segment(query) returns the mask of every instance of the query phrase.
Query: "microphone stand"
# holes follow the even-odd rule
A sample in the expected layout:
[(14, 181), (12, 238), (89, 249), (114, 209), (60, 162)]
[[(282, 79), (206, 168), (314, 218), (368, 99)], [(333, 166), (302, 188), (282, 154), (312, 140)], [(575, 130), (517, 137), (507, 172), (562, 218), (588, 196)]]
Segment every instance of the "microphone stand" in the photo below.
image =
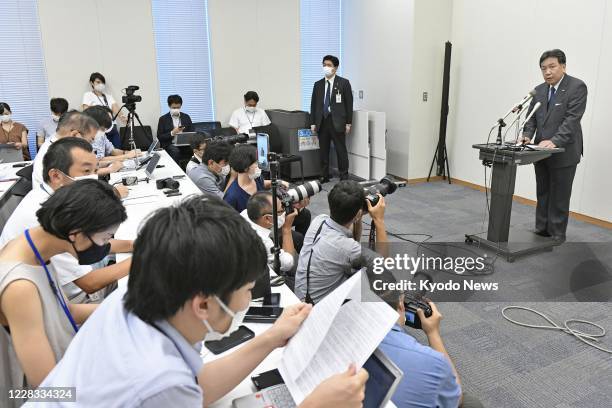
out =
[(268, 156), (268, 161), (270, 169), (271, 188), (272, 196), (273, 233), (273, 239), (274, 245), (271, 250), (274, 257), (273, 266), (274, 272), (279, 276), (283, 276), (280, 266), (280, 242), (278, 228), (278, 219), (277, 210), (278, 212), (277, 197), (278, 183), (279, 157), (277, 153), (270, 152)]

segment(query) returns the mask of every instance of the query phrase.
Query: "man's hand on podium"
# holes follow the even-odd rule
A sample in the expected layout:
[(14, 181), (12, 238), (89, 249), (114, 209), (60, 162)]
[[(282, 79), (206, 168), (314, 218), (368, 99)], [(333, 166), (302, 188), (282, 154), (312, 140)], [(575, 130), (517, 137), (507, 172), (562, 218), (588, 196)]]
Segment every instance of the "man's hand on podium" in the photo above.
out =
[(538, 146), (540, 147), (547, 148), (556, 148), (556, 146), (552, 141), (548, 140), (544, 140), (540, 142)]

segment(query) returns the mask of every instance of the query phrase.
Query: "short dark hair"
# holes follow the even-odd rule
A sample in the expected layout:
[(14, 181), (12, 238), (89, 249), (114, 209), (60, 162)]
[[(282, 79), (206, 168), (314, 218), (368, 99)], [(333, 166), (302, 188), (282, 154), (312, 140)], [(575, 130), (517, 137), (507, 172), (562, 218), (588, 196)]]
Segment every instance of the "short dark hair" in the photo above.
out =
[(93, 150), (92, 145), (83, 139), (75, 137), (66, 137), (58, 140), (49, 146), (49, 148), (43, 158), (43, 180), (48, 183), (50, 181), (49, 172), (52, 169), (56, 169), (62, 172), (66, 175), (69, 175), (69, 168), (73, 165), (72, 150), (75, 149), (80, 149), (91, 153)]
[(249, 91), (244, 94), (244, 101), (247, 102), (251, 100), (254, 100), (255, 102), (259, 102), (259, 97), (256, 91)]
[(330, 215), (331, 219), (339, 224), (344, 225), (351, 221), (355, 217), (359, 210), (364, 207), (365, 195), (363, 187), (353, 180), (344, 180), (337, 183), (332, 189), (328, 195), (328, 203), (330, 211)]
[(252, 195), (249, 199), (247, 203), (247, 214), (250, 220), (254, 222), (267, 213), (270, 213), (271, 207), (270, 200), (272, 196), (272, 193), (268, 191), (259, 191)]
[(105, 84), (106, 82), (105, 78), (102, 74), (98, 72), (95, 72), (90, 75), (89, 82), (93, 83), (96, 79), (98, 79), (103, 83)]
[(124, 307), (146, 322), (169, 318), (178, 312), (188, 300), (199, 294), (219, 296), (223, 302), (229, 303), (232, 292), (268, 273), (266, 251), (262, 242), (247, 221), (218, 197), (208, 194), (189, 197), (178, 205), (159, 209), (147, 220), (135, 240), (127, 292), (124, 298)]
[(3, 114), (5, 110), (9, 112), (12, 112), (10, 107), (7, 103), (3, 102), (0, 102), (0, 114)]
[(202, 162), (206, 165), (208, 165), (208, 161), (211, 160), (218, 163), (224, 160), (228, 161), (232, 153), (232, 147), (229, 143), (223, 142), (214, 142), (207, 144), (205, 151), (203, 155)]
[(76, 231), (89, 235), (96, 233), (115, 225), (119, 224), (127, 219), (126, 211), (120, 199), (109, 184), (98, 180), (85, 179), (77, 181), (59, 189), (44, 202), (36, 213), (39, 223), (45, 231), (60, 239), (67, 240), (71, 232)]
[(176, 94), (172, 95), (169, 95), (167, 99), (167, 103), (169, 107), (170, 106), (173, 104), (177, 103), (182, 105), (183, 103), (183, 101), (180, 95)]
[(255, 146), (246, 144), (244, 144), (235, 146), (229, 157), (229, 163), (232, 168), (239, 173), (243, 173), (247, 171), (252, 164), (257, 161), (257, 152)]
[(552, 49), (554, 50), (549, 50), (544, 52), (541, 56), (539, 60), (539, 64), (541, 67), (542, 62), (548, 58), (555, 58), (557, 59), (559, 64), (566, 64), (566, 56), (564, 52), (562, 50), (558, 49)]
[(326, 61), (331, 61), (335, 68), (336, 66), (336, 69), (339, 65), (339, 63), (340, 63), (338, 58), (332, 55), (327, 55), (323, 57), (322, 63), (324, 63)]
[(96, 121), (90, 116), (84, 113), (79, 112), (75, 110), (73, 110), (64, 114), (59, 120), (57, 130), (68, 129), (69, 131), (74, 130), (78, 130), (81, 134), (89, 132), (93, 129), (97, 131), (100, 127)]
[(50, 101), (50, 110), (55, 113), (61, 115), (68, 111), (68, 109), (69, 105), (67, 100), (63, 98), (52, 98)]
[(199, 149), (202, 144), (207, 144), (206, 139), (204, 135), (199, 133), (196, 133), (192, 138), (190, 144), (192, 150), (194, 150)]
[(105, 129), (109, 129), (112, 125), (112, 120), (109, 114), (111, 114), (111, 110), (107, 106), (95, 105), (89, 107), (83, 111), (84, 114), (92, 118), (96, 121), (100, 128)]

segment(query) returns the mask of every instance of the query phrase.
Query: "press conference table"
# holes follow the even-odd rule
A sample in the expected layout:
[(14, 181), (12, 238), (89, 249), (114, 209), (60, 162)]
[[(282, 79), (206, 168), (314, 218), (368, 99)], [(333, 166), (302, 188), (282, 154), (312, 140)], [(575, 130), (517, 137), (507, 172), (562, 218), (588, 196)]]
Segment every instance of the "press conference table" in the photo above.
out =
[[(135, 239), (140, 225), (156, 209), (171, 205), (178, 202), (191, 194), (200, 194), (200, 189), (187, 177), (178, 180), (180, 184), (179, 189), (182, 195), (173, 197), (166, 197), (161, 190), (157, 190), (155, 180), (178, 175), (185, 175), (181, 168), (175, 163), (165, 151), (157, 151), (160, 156), (159, 164), (165, 167), (155, 169), (152, 175), (154, 179), (148, 182), (140, 181), (136, 186), (129, 186), (129, 196), (124, 199), (124, 203), (128, 217), (126, 221), (122, 223), (115, 235), (116, 239)], [(224, 397), (211, 406), (216, 407), (230, 407), (233, 399), (252, 393), (256, 390), (250, 380), (250, 375)], [(282, 349), (278, 349), (273, 352), (254, 370), (252, 374), (263, 372), (277, 367), (282, 356)], [(281, 294), (281, 306), (287, 306), (299, 302), (297, 298), (285, 284), (279, 287), (273, 287), (272, 292)], [(144, 168), (143, 170), (115, 173), (111, 175), (111, 184), (120, 181), (123, 177), (137, 175), (140, 180), (145, 178)], [(217, 356), (202, 346), (202, 356), (205, 363), (226, 355), (238, 349), (239, 346)], [(243, 323), (257, 335), (261, 333), (271, 326), (270, 324), (250, 323)], [(117, 261), (121, 261), (127, 258), (130, 254), (117, 254)], [(119, 280), (119, 285), (127, 285), (127, 277)]]
[(32, 163), (31, 161), (25, 161), (21, 162), (0, 163), (0, 202), (10, 195), (8, 194), (13, 186), (18, 182), (20, 178), (17, 174), (24, 166), (18, 167), (13, 167), (14, 165), (23, 164), (28, 165)]

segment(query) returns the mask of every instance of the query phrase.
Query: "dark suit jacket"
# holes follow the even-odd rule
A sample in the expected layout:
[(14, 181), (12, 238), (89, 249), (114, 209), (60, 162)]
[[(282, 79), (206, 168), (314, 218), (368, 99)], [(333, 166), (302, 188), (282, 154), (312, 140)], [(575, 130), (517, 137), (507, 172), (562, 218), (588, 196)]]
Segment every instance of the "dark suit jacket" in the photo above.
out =
[(553, 154), (546, 161), (548, 166), (557, 168), (575, 165), (579, 163), (583, 150), (583, 136), (580, 122), (586, 108), (587, 96), (587, 87), (583, 81), (565, 74), (556, 92), (551, 107), (547, 109), (549, 86), (546, 82), (535, 87), (536, 94), (532, 100), (529, 110), (530, 112), (537, 101), (542, 104), (538, 110), (524, 127), (524, 135), (531, 137), (536, 134), (534, 142), (537, 144), (543, 140), (550, 140), (558, 147), (564, 148), (566, 152)]
[[(345, 132), (345, 124), (352, 124), (353, 104), (353, 97), (350, 82), (346, 79), (336, 75), (334, 79), (333, 88), (330, 95), (330, 100), (331, 114), (336, 132)], [(324, 78), (314, 83), (311, 101), (310, 120), (312, 125), (317, 125), (317, 131), (320, 127), (323, 119), (323, 107), (325, 95), (325, 80)], [(339, 92), (342, 100), (340, 103), (336, 103), (336, 96)]]
[[(169, 112), (167, 114), (163, 115), (159, 118), (157, 130), (157, 137), (160, 143), (161, 147), (165, 148), (172, 143), (173, 138), (171, 132), (174, 128), (173, 121), (171, 116)], [(193, 130), (192, 122), (190, 117), (187, 113), (180, 112), (180, 121), (181, 125), (185, 127), (184, 132), (192, 132)]]

